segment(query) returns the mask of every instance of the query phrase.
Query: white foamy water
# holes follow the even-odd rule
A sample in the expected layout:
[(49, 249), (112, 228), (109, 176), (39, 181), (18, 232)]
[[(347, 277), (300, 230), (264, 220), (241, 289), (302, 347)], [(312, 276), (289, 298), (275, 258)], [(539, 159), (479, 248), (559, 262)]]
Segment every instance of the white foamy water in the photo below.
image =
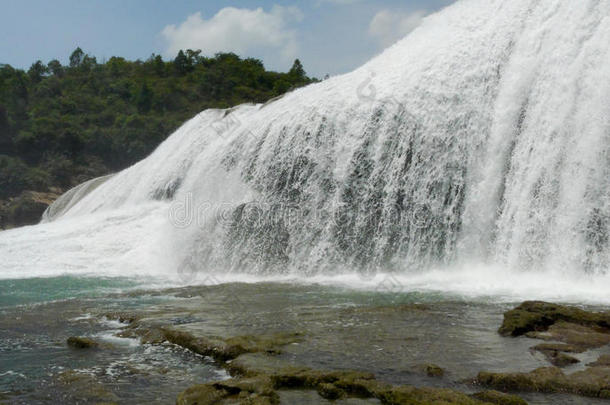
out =
[(293, 92), (266, 105), (244, 105), (228, 111), (208, 110), (189, 121), (146, 159), (117, 175), (86, 184), (63, 197), (47, 213), (44, 224), (0, 233), (0, 278), (22, 278), (62, 274), (145, 275), (167, 280), (168, 285), (201, 282), (204, 274), (229, 274), (243, 280), (243, 272), (256, 279), (342, 280), (357, 286), (378, 271), (391, 272), (405, 288), (444, 291), (466, 294), (610, 302), (602, 288), (609, 283), (610, 259), (610, 0), (463, 0), (426, 19), (419, 29), (356, 71)]

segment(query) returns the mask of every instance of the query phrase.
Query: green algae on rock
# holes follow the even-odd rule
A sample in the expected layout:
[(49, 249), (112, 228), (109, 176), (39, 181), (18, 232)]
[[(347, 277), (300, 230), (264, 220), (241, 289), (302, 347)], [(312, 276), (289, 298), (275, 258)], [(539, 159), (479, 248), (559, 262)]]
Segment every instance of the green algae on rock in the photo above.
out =
[(588, 366), (593, 367), (610, 367), (610, 355), (608, 354), (604, 354), (606, 355), (601, 355), (595, 362), (587, 364)]
[(527, 405), (527, 402), (521, 398), (517, 396), (504, 393), (497, 391), (490, 390), (477, 393), (472, 395), (472, 397), (481, 401), (487, 402), (499, 405)]
[(516, 308), (505, 313), (503, 323), (498, 332), (504, 336), (519, 336), (524, 335), (529, 332), (539, 332), (548, 330), (549, 327), (559, 321), (585, 326), (610, 329), (610, 313), (599, 313), (589, 312), (576, 307), (562, 305), (538, 301), (528, 301), (523, 303)]
[(84, 337), (69, 337), (66, 342), (68, 346), (78, 349), (86, 349), (97, 348), (100, 346), (98, 342), (90, 338)]
[(301, 338), (301, 333), (280, 333), (268, 335), (254, 336), (255, 335), (231, 337), (226, 339), (215, 337), (204, 337), (196, 336), (188, 332), (169, 328), (163, 328), (161, 330), (165, 339), (169, 342), (180, 346), (190, 350), (198, 354), (211, 357), (219, 361), (225, 361), (235, 359), (241, 354), (250, 353), (264, 352), (276, 354), (280, 354), (280, 347), (292, 343), (298, 342)]
[(57, 382), (66, 387), (70, 398), (76, 403), (114, 403), (118, 401), (118, 397), (99, 382), (97, 381), (95, 377), (72, 370), (67, 370), (57, 375), (56, 378)]
[(498, 332), (504, 336), (521, 336), (553, 342), (536, 345), (530, 350), (542, 352), (555, 367), (542, 367), (526, 373), (502, 373), (480, 372), (476, 379), (476, 383), (504, 391), (536, 392), (545, 393), (564, 393), (597, 398), (610, 398), (610, 357), (601, 356), (596, 362), (588, 364), (588, 368), (567, 375), (559, 368), (577, 363), (578, 359), (565, 353), (582, 353), (590, 349), (604, 346), (610, 343), (610, 312), (590, 312), (579, 308), (537, 301), (529, 301), (504, 314), (504, 321)]
[(176, 405), (209, 405), (218, 403), (227, 404), (279, 404), (280, 392), (284, 390), (315, 390), (321, 398), (332, 400), (348, 398), (375, 399), (386, 405), (400, 405), (404, 404), (423, 405), (445, 405), (450, 404), (473, 405), (493, 404), (506, 405), (523, 405), (528, 403), (515, 396), (498, 393), (493, 394), (489, 392), (470, 396), (454, 390), (441, 388), (419, 388), (408, 386), (394, 386), (377, 381), (371, 374), (352, 371), (339, 371), (327, 372), (315, 370), (300, 370), (293, 373), (284, 371), (271, 375), (261, 375), (244, 379), (235, 379), (222, 382), (216, 382), (194, 386), (189, 388), (179, 395)]
[(476, 379), (477, 383), (503, 391), (537, 392), (546, 393), (568, 393), (583, 396), (610, 399), (610, 367), (591, 367), (566, 376), (558, 367), (543, 367), (528, 373), (500, 373), (480, 372)]
[(564, 344), (554, 344), (548, 343), (546, 344), (542, 344), (535, 346), (530, 350), (537, 351), (545, 355), (551, 364), (558, 367), (564, 367), (581, 362), (576, 358), (565, 353), (582, 353), (584, 349), (572, 345)]

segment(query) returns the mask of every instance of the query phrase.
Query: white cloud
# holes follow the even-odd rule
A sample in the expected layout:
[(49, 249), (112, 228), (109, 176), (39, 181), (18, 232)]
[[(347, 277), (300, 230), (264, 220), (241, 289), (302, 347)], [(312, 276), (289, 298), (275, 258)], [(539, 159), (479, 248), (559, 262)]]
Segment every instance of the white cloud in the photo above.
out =
[(319, 6), (322, 3), (329, 3), (345, 5), (353, 4), (363, 1), (361, 0), (319, 0), (318, 3)]
[(419, 26), (422, 20), (427, 13), (424, 11), (417, 11), (409, 13), (386, 10), (382, 10), (375, 15), (369, 25), (369, 34), (377, 39), (382, 47), (386, 47), (394, 43), (405, 36)]
[(302, 20), (303, 16), (302, 12), (296, 7), (285, 7), (276, 5), (268, 13), (261, 8), (253, 9), (243, 9), (231, 7), (222, 8), (216, 15), (208, 19), (203, 18), (200, 12), (191, 15), (179, 25), (167, 25), (160, 34), (167, 43), (166, 56), (174, 57), (180, 49), (201, 49), (204, 54), (209, 55), (219, 52), (234, 52), (241, 56), (265, 57), (265, 62), (269, 60), (281, 64), (289, 63), (297, 55), (298, 47), (295, 31), (289, 28), (290, 23)]

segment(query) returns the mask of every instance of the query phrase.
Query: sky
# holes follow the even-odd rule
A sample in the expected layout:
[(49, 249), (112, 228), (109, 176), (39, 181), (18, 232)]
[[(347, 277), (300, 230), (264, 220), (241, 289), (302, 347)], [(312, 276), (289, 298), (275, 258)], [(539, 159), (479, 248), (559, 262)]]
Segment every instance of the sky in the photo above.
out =
[(320, 77), (348, 72), (359, 66), (414, 29), (425, 16), (450, 4), (455, 0), (297, 0), (291, 1), (210, 0), (4, 0), (0, 14), (0, 62), (27, 69), (32, 63), (39, 59), (46, 63), (54, 58), (66, 63), (71, 52), (78, 46), (102, 62), (113, 56), (121, 56), (131, 60), (148, 58), (153, 53), (162, 55), (166, 60), (173, 59), (179, 49), (201, 49), (203, 55), (210, 56), (218, 52), (234, 52), (241, 56), (260, 58), (268, 69), (287, 72), (296, 57), (301, 60), (308, 74)]

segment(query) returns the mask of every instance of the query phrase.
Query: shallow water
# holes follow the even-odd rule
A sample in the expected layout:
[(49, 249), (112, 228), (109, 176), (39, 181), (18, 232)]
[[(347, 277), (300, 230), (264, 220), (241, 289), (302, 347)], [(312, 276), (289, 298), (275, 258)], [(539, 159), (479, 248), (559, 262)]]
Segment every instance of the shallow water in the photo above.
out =
[[(303, 342), (287, 346), (278, 359), (319, 369), (356, 369), (374, 372), (378, 379), (397, 384), (450, 387), (469, 392), (476, 389), (460, 382), (473, 377), (480, 371), (528, 371), (548, 364), (544, 358), (528, 351), (537, 342), (526, 338), (502, 338), (497, 333), (504, 312), (516, 303), (498, 303), (491, 299), (467, 299), (439, 293), (375, 291), (356, 290), (340, 287), (279, 283), (235, 283), (161, 290), (136, 290), (137, 282), (121, 279), (98, 279), (99, 289), (92, 288), (96, 280), (50, 279), (38, 304), (27, 300), (27, 281), (13, 282), (12, 294), (23, 298), (15, 299), (3, 289), (3, 302), (14, 302), (0, 308), (0, 399), (3, 395), (11, 403), (89, 403), (91, 392), (84, 392), (79, 382), (66, 384), (60, 375), (67, 370), (75, 370), (92, 378), (101, 395), (120, 403), (173, 403), (179, 392), (192, 385), (227, 377), (226, 373), (211, 361), (172, 345), (141, 345), (138, 340), (117, 338), (113, 335), (126, 325), (108, 321), (101, 314), (114, 311), (145, 312), (152, 318), (204, 335), (230, 336), (291, 331), (303, 332), (306, 337)], [(533, 404), (591, 404), (604, 402), (570, 396), (547, 396), (523, 395)], [(70, 336), (91, 336), (107, 346), (99, 350), (81, 351), (68, 348), (64, 342)], [(448, 371), (443, 379), (432, 379), (418, 372), (417, 366), (424, 363), (436, 363)], [(64, 280), (70, 286), (62, 296), (53, 292), (52, 287), (61, 285)], [(42, 280), (31, 280), (32, 286), (45, 285)], [(582, 355), (594, 358), (598, 353)]]

